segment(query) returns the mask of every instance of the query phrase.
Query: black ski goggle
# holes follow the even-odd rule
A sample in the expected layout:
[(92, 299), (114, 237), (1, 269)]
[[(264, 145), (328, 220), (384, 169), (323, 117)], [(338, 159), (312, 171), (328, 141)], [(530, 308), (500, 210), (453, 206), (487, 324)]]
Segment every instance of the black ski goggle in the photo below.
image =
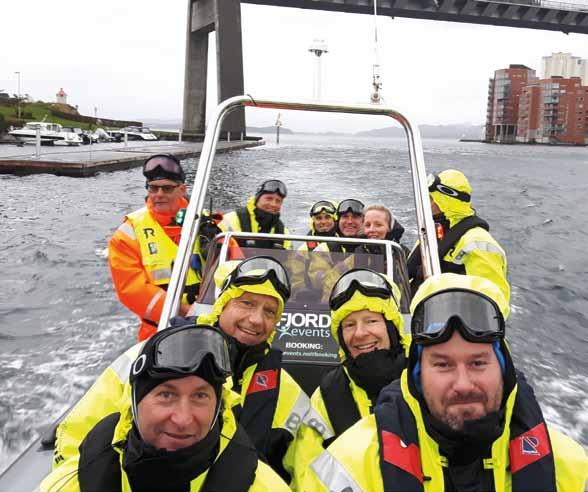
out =
[(338, 309), (343, 305), (350, 300), (354, 293), (358, 291), (369, 297), (376, 297), (384, 299), (392, 298), (397, 305), (397, 300), (395, 299), (392, 287), (386, 279), (380, 274), (374, 271), (367, 269), (354, 269), (343, 274), (335, 284), (331, 292), (329, 301), (330, 309), (334, 311)]
[(319, 201), (313, 205), (310, 211), (310, 216), (314, 216), (324, 212), (328, 214), (335, 214), (336, 210), (335, 206), (330, 202), (326, 201)]
[(264, 193), (277, 193), (283, 198), (287, 198), (287, 190), (286, 186), (282, 181), (278, 180), (269, 180), (262, 183), (259, 187), (257, 191), (257, 195)]
[(281, 264), (276, 260), (268, 256), (256, 256), (242, 261), (231, 273), (226, 279), (222, 291), (226, 290), (229, 286), (233, 285), (237, 287), (245, 285), (252, 285), (261, 284), (269, 280), (285, 302), (289, 299), (291, 291), (290, 282), (287, 272)]
[(185, 178), (185, 174), (181, 166), (179, 161), (174, 155), (162, 154), (160, 155), (155, 155), (146, 160), (143, 166), (143, 173), (145, 177), (150, 178), (157, 174), (158, 168), (165, 173), (176, 175), (183, 181)]
[(428, 177), (428, 188), (429, 192), (437, 191), (443, 194), (457, 199), (464, 202), (470, 202), (471, 198), (470, 194), (457, 190), (441, 183), (440, 177), (436, 174), (430, 174)]
[(429, 345), (446, 342), (451, 336), (454, 329), (458, 329), (466, 340), (475, 343), (489, 343), (504, 338), (505, 332), (505, 324), (504, 319), (497, 305), (489, 298), (479, 293), (462, 290), (453, 290), (438, 293), (422, 301), (417, 307), (412, 317), (411, 328), (413, 341), (418, 344)]
[(350, 212), (356, 215), (363, 215), (364, 211), (364, 205), (361, 201), (353, 199), (346, 199), (341, 202), (337, 208), (337, 212), (338, 216), (340, 216), (346, 213)]
[(131, 370), (131, 381), (135, 380), (139, 375), (146, 371), (151, 377), (163, 377), (170, 374), (184, 374), (189, 375), (198, 370), (204, 359), (208, 356), (212, 362), (214, 372), (221, 378), (227, 378), (231, 373), (231, 369), (228, 348), (225, 337), (218, 330), (207, 325), (190, 325), (181, 330), (170, 330), (169, 334), (163, 336), (155, 343), (151, 354), (143, 354), (136, 359)]

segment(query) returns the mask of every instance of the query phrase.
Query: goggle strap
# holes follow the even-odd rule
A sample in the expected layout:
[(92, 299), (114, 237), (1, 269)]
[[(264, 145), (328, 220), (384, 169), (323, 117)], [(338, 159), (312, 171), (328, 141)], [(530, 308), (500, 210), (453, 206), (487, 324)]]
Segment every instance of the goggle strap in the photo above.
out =
[(442, 183), (438, 175), (434, 175), (434, 179), (428, 188), (429, 192), (433, 192), (436, 191), (450, 197), (455, 198), (461, 201), (467, 202), (471, 202), (471, 195), (465, 192), (460, 191)]

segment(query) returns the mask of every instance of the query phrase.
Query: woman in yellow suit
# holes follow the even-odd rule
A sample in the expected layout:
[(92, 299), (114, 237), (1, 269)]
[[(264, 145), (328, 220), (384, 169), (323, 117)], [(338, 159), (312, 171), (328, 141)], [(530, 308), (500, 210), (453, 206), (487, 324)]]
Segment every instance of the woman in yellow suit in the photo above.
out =
[(295, 445), (295, 468), (294, 479), (291, 485), (295, 490), (300, 488), (305, 471), (310, 463), (337, 437), (361, 418), (371, 413), (381, 389), (389, 383), (398, 378), (404, 368), (409, 342), (403, 332), (403, 319), (398, 307), (400, 291), (382, 275), (367, 269), (354, 269), (341, 276), (331, 292), (330, 303), (332, 320), (331, 333), (340, 346), (339, 354), (342, 363), (324, 376), (320, 384), (311, 397), (311, 407), (299, 430)]

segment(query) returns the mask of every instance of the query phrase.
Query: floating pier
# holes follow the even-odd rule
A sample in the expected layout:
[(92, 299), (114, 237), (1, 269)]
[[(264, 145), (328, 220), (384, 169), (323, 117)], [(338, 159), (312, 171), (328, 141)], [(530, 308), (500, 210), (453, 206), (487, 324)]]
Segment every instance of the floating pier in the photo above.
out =
[[(148, 156), (158, 153), (165, 153), (174, 155), (181, 159), (199, 156), (202, 149), (202, 142), (180, 142), (158, 141), (140, 142), (134, 141), (125, 147), (125, 143), (106, 143), (77, 147), (41, 147), (41, 154), (37, 159), (35, 145), (25, 145), (21, 147), (12, 144), (8, 145), (0, 145), (0, 174), (12, 174), (21, 175), (47, 173), (63, 176), (82, 177), (92, 176), (100, 172), (126, 169), (141, 166)], [(217, 147), (217, 152), (224, 152), (265, 145), (263, 140), (257, 138), (245, 140), (229, 141), (219, 141)]]

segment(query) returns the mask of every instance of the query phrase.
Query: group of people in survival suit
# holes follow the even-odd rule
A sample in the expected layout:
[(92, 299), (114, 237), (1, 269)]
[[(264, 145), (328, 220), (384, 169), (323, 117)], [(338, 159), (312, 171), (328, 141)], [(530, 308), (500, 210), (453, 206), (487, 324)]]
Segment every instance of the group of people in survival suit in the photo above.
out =
[[(178, 159), (172, 155), (158, 154), (147, 159), (143, 166), (143, 174), (146, 180), (147, 197), (144, 207), (127, 215), (109, 242), (109, 263), (114, 286), (121, 303), (135, 313), (141, 321), (137, 339), (143, 340), (156, 333), (179, 241), (184, 214), (187, 207), (185, 173)], [(209, 242), (220, 232), (236, 231), (284, 234), (290, 233), (280, 218), (283, 203), (288, 194), (286, 185), (281, 181), (273, 179), (263, 182), (247, 201), (246, 206), (225, 214), (203, 214), (197, 242), (186, 282), (185, 294), (180, 307), (180, 314), (185, 316), (198, 293)], [(310, 209), (310, 236), (385, 239), (399, 242), (405, 230), (389, 209), (381, 205), (364, 206), (360, 200), (346, 199), (337, 204), (327, 200), (318, 201)], [(338, 253), (352, 253), (359, 247), (352, 243), (316, 242), (310, 241), (301, 245), (300, 250), (314, 250)], [(260, 239), (250, 240), (238, 239), (239, 245), (260, 248), (291, 248), (290, 241)], [(321, 284), (319, 272), (325, 269), (323, 262), (317, 262), (312, 287)], [(361, 245), (359, 253), (382, 253), (376, 245)], [(325, 291), (326, 297), (334, 279)]]
[[(530, 385), (515, 366), (506, 338), (510, 290), (492, 277), (494, 270), (477, 266), (487, 258), (474, 250), (473, 243), (502, 259), (506, 276), (505, 252), (492, 249), (486, 227), (477, 225), (464, 231), (476, 237), (459, 240), (450, 252), (441, 253), (445, 261), (464, 268), (421, 280), (410, 305), (411, 329), (405, 331), (398, 286), (386, 276), (366, 268), (351, 268), (336, 280), (329, 294), (332, 338), (339, 344), (340, 364), (326, 372), (310, 399), (282, 365), (282, 353), (271, 346), (275, 328), (291, 292), (290, 278), (282, 263), (266, 255), (223, 263), (214, 274), (219, 293), (210, 313), (191, 318), (181, 310), (170, 326), (137, 344), (113, 361), (58, 427), (52, 473), (40, 484), (41, 492), (98, 491), (168, 492), (225, 491), (438, 491), (457, 492), (490, 491), (583, 492), (588, 478), (588, 456), (579, 444), (547, 424)], [(432, 180), (430, 189), (433, 212), (448, 205), (444, 197), (468, 202), (472, 190), (457, 179), (458, 171), (445, 171)], [(143, 252), (144, 226), (156, 228), (137, 212), (122, 225), (134, 231), (137, 251)], [(154, 195), (173, 194), (183, 184), (160, 175), (147, 186), (159, 186)], [(472, 215), (449, 202), (447, 231)], [(161, 218), (164, 201), (148, 198), (144, 215), (155, 209)], [(150, 262), (144, 278), (149, 278), (163, 266)], [(153, 234), (167, 233), (165, 222)]]

